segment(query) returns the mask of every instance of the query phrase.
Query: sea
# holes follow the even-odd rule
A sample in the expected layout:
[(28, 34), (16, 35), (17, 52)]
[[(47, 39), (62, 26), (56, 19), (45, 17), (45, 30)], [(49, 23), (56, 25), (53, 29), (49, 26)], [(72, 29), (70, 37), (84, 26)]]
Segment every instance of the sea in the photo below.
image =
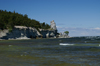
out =
[(57, 38), (41, 39), (36, 39), (20, 40), (1, 40), (0, 43), (0, 66), (100, 66), (100, 36), (82, 36), (84, 37), (79, 37), (63, 38)]

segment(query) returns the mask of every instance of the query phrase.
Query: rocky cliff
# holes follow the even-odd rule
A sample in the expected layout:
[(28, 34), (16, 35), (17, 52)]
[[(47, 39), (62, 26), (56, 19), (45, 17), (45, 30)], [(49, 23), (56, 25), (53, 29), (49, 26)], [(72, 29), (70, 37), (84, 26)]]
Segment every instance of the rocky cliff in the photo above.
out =
[(54, 21), (55, 20), (51, 21), (51, 28), (49, 29), (39, 29), (39, 31), (35, 28), (31, 27), (21, 26), (14, 26), (14, 28), (13, 29), (9, 31), (10, 30), (0, 30), (0, 39), (27, 39), (39, 37), (46, 38), (54, 37), (52, 38), (56, 37), (57, 33), (57, 30), (56, 25)]
[(38, 29), (30, 27), (22, 26), (14, 26), (14, 27), (10, 33), (9, 30), (6, 30), (0, 31), (0, 39), (23, 39), (36, 38), (36, 37), (42, 35), (36, 30)]

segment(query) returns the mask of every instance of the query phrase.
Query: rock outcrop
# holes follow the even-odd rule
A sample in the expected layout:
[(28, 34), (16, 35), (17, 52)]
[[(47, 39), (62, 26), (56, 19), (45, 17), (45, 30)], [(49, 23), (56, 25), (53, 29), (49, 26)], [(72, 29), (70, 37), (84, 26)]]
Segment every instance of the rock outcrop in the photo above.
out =
[(7, 30), (0, 30), (0, 39), (26, 39), (40, 37), (44, 38), (48, 38), (52, 37), (53, 38), (57, 36), (57, 30), (56, 25), (54, 21), (55, 20), (51, 21), (51, 28), (49, 29), (39, 29), (39, 31), (35, 28), (31, 27), (21, 26), (14, 26), (14, 27), (11, 31)]
[(0, 34), (0, 39), (23, 39), (36, 38), (36, 37), (42, 35), (36, 30), (38, 29), (30, 27), (22, 26), (14, 26), (14, 27), (10, 33), (8, 29), (8, 33), (7, 31), (3, 33), (6, 35), (2, 35), (2, 30)]
[(56, 31), (54, 30), (46, 29), (48, 30), (44, 29), (39, 29), (41, 34), (43, 38), (52, 38), (50, 37), (54, 38), (56, 35)]
[(59, 38), (71, 38), (65, 33), (59, 33)]
[(53, 19), (51, 22), (51, 29), (56, 30), (57, 30), (56, 25), (56, 24)]
[(43, 35), (43, 38), (52, 38), (50, 37), (55, 38), (57, 37), (57, 31), (56, 24), (53, 19), (50, 23), (51, 23), (50, 28), (51, 29), (39, 29), (41, 34)]
[(0, 30), (0, 37), (6, 36), (6, 34), (10, 31), (6, 29), (4, 30)]

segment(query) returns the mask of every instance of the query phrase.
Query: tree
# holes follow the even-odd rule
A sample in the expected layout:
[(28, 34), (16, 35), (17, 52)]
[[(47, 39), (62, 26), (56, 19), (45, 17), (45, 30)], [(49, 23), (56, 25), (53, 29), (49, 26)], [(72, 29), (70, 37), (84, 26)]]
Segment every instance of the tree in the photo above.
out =
[(49, 29), (50, 27), (50, 25), (49, 25), (44, 22), (40, 24), (42, 29)]
[(7, 29), (12, 28), (16, 25), (21, 26), (33, 27), (37, 29), (39, 28), (46, 29), (50, 28), (51, 27), (47, 24), (44, 23), (46, 22), (40, 23), (40, 22), (33, 19), (28, 18), (28, 16), (26, 13), (25, 15), (19, 14), (14, 11), (15, 12), (9, 12), (11, 11), (8, 12), (5, 10), (6, 11), (0, 10), (0, 29)]
[(26, 14), (23, 16), (26, 18), (28, 18), (28, 15)]
[(45, 29), (49, 29), (50, 27), (47, 23), (45, 26)]
[(69, 31), (65, 31), (64, 33), (68, 35), (69, 33)]

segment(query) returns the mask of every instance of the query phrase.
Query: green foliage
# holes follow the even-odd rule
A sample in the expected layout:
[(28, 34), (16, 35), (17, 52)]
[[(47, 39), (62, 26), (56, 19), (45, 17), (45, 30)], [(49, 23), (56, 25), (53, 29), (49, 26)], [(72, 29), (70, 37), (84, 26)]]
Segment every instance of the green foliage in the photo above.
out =
[(69, 32), (70, 31), (65, 31), (64, 34), (65, 32), (68, 36)]
[(12, 29), (9, 29), (9, 32), (12, 32)]
[(0, 29), (8, 29), (12, 28), (16, 25), (17, 26), (24, 26), (31, 27), (35, 27), (36, 29), (41, 28), (47, 29), (51, 27), (49, 25), (44, 23), (40, 23), (40, 22), (33, 19), (28, 18), (28, 16), (26, 13), (25, 15), (19, 14), (14, 11), (15, 12), (9, 12), (11, 11), (8, 12), (5, 10), (6, 11), (0, 10)]
[(46, 25), (44, 21), (42, 24), (41, 22), (41, 28), (44, 29), (49, 29), (50, 27), (47, 23)]

